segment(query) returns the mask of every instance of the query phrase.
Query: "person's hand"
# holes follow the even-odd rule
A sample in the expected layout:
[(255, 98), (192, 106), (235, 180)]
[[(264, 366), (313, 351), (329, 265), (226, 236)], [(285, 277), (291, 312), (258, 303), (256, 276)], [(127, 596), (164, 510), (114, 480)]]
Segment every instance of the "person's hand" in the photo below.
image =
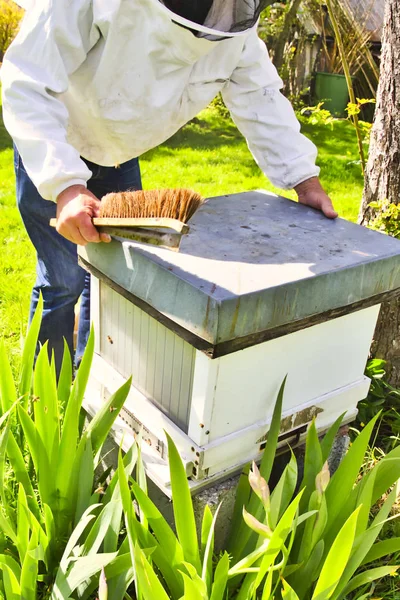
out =
[(57, 230), (63, 237), (76, 244), (81, 245), (85, 245), (90, 242), (98, 243), (101, 242), (111, 242), (111, 237), (107, 234), (98, 232), (92, 223), (92, 218), (97, 216), (99, 211), (100, 201), (85, 187), (81, 185), (74, 185), (69, 187), (59, 194), (57, 198)]
[(313, 177), (294, 187), (297, 193), (299, 203), (306, 205), (319, 210), (328, 218), (333, 219), (339, 216), (338, 215), (334, 208), (331, 200), (322, 187), (317, 177)]

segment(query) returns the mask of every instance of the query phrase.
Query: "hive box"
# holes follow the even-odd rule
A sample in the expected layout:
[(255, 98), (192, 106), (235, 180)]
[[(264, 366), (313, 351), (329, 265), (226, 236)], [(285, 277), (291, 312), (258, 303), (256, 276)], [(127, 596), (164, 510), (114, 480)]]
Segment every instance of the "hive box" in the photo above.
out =
[(366, 396), (370, 382), (363, 374), (381, 302), (396, 294), (400, 286), (400, 242), (340, 219), (332, 222), (313, 210), (269, 193), (251, 192), (209, 199), (192, 218), (189, 234), (183, 238), (179, 253), (117, 239), (110, 244), (91, 244), (79, 250), (81, 264), (92, 273), (92, 315), (96, 336), (95, 360), (86, 401), (87, 410), (92, 413), (132, 374), (134, 384), (113, 433), (128, 446), (130, 434), (143, 428), (147, 473), (164, 489), (168, 490), (165, 430), (175, 439), (193, 486), (201, 486), (240, 467), (243, 463), (258, 457), (264, 446), (275, 401), (281, 383), (287, 374), (281, 436), (293, 445), (302, 439), (313, 417), (322, 432), (344, 412), (347, 423), (355, 418), (357, 402)]

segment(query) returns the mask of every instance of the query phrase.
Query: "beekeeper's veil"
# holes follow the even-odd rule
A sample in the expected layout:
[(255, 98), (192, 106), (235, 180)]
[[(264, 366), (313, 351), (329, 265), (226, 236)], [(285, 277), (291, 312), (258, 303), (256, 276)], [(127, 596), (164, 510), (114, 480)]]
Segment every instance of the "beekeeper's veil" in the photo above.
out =
[(196, 24), (204, 25), (208, 28), (228, 33), (237, 33), (248, 29), (254, 26), (263, 10), (275, 0), (161, 0), (161, 2), (176, 14)]

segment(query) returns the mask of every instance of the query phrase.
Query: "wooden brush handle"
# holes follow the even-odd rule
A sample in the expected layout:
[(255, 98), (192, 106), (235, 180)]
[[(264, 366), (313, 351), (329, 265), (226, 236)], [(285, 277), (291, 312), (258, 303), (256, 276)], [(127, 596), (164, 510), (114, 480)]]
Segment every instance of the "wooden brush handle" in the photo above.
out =
[[(98, 227), (145, 228), (162, 228), (171, 229), (179, 233), (186, 234), (189, 230), (189, 226), (179, 220), (168, 218), (92, 218), (93, 226)], [(57, 219), (54, 218), (50, 220), (50, 226), (56, 227), (57, 223)]]

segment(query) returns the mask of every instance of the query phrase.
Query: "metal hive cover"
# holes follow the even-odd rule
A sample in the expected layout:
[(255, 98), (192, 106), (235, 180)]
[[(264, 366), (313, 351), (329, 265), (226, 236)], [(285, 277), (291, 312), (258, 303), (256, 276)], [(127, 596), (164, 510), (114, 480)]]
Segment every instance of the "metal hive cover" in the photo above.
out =
[(248, 192), (240, 194), (210, 198), (198, 211), (190, 222), (190, 233), (182, 239), (179, 254), (168, 250), (115, 239), (111, 244), (91, 244), (78, 250), (82, 264), (100, 276), (104, 276), (133, 301), (188, 339), (196, 346), (216, 356), (340, 315), (381, 301), (385, 295), (400, 288), (400, 241), (341, 219), (330, 221), (318, 212), (287, 199), (263, 192)]

